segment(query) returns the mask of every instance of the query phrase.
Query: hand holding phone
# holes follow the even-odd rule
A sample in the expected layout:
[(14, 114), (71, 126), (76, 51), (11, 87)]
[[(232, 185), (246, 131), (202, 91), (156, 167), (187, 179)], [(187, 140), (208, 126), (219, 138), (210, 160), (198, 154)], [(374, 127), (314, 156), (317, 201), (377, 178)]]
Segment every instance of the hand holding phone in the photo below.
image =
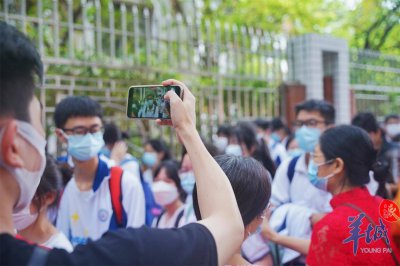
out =
[(196, 125), (195, 98), (194, 96), (184, 83), (173, 79), (169, 79), (161, 83), (165, 86), (174, 85), (180, 86), (181, 90), (182, 97), (178, 97), (176, 94), (171, 91), (166, 94), (165, 99), (170, 102), (171, 110), (171, 120), (162, 120), (158, 119), (156, 122), (160, 125), (166, 125), (173, 126), (177, 131), (179, 138), (179, 131), (186, 130), (189, 126), (192, 130), (196, 131)]
[(165, 96), (167, 92), (172, 90), (178, 97), (182, 97), (182, 91), (180, 85), (143, 85), (141, 86), (134, 86), (130, 87), (128, 95), (127, 115), (129, 118), (150, 119), (158, 119), (167, 120), (171, 119), (170, 114), (169, 106), (169, 102), (165, 100)]

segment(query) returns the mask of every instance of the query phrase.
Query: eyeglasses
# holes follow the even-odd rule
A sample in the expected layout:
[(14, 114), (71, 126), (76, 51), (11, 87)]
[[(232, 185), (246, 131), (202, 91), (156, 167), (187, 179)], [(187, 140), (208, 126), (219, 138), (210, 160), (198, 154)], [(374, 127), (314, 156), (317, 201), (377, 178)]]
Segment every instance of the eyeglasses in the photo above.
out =
[(293, 126), (298, 127), (302, 127), (304, 125), (308, 127), (317, 127), (318, 124), (327, 124), (327, 122), (326, 121), (322, 121), (314, 119), (311, 119), (303, 121), (298, 120), (293, 123)]
[(103, 127), (99, 125), (95, 124), (97, 125), (93, 125), (90, 127), (78, 126), (68, 129), (70, 128), (64, 128), (63, 130), (66, 134), (71, 135), (85, 135), (88, 133), (94, 134), (95, 133), (101, 132), (103, 131)]

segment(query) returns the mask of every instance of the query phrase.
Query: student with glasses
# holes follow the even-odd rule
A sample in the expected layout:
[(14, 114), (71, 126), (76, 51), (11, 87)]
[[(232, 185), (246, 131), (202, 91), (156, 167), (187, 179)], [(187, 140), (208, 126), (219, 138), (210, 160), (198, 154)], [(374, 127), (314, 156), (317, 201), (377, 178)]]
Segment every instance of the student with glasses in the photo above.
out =
[[(296, 237), (307, 239), (311, 238), (311, 232), (313, 224), (320, 219), (326, 213), (331, 211), (329, 204), (331, 197), (329, 193), (319, 190), (312, 185), (308, 178), (307, 171), (310, 159), (310, 154), (314, 149), (322, 132), (334, 125), (335, 115), (334, 107), (330, 104), (321, 100), (308, 100), (296, 106), (296, 121), (294, 122), (295, 132), (295, 138), (303, 154), (296, 156), (281, 163), (276, 172), (272, 185), (271, 203), (274, 209), (270, 222), (273, 229), (285, 234)], [(299, 253), (285, 247), (283, 254), (283, 263), (304, 263), (306, 258)]]
[(90, 239), (94, 240), (99, 239), (104, 232), (121, 227), (141, 227), (145, 221), (145, 203), (143, 190), (138, 177), (132, 172), (124, 171), (120, 181), (122, 199), (120, 204), (122, 205), (122, 223), (118, 220), (113, 208), (109, 182), (111, 177), (110, 169), (105, 161), (99, 158), (99, 153), (104, 145), (103, 134), (102, 109), (97, 102), (88, 97), (73, 96), (63, 99), (56, 107), (54, 118), (56, 128), (56, 133), (60, 141), (66, 144), (68, 155), (72, 160), (74, 167), (73, 177), (66, 186), (60, 202), (57, 221), (57, 228), (67, 236), (73, 245), (84, 244)]

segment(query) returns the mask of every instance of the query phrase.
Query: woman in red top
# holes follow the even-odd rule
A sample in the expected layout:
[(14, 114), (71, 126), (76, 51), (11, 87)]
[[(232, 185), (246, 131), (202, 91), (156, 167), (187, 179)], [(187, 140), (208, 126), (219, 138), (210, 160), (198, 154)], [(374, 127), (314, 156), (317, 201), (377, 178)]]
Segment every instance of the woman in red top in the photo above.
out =
[(340, 126), (326, 130), (322, 135), (313, 155), (313, 160), (308, 167), (310, 180), (318, 188), (329, 191), (333, 196), (331, 203), (333, 210), (314, 226), (307, 261), (307, 265), (399, 265), (400, 257), (400, 251), (391, 238), (391, 224), (383, 219), (379, 213), (379, 209), (382, 197), (370, 195), (365, 186), (370, 181), (369, 172), (374, 170), (374, 178), (383, 186), (385, 178), (378, 170), (379, 166), (375, 163), (376, 155), (368, 134), (361, 129), (353, 126)]

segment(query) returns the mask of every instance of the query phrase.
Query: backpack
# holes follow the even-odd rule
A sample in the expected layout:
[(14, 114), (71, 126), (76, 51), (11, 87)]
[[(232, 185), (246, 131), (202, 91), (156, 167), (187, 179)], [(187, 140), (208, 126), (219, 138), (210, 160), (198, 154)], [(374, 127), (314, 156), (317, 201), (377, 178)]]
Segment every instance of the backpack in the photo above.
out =
[[(116, 224), (116, 228), (125, 228), (127, 223), (126, 213), (123, 208), (122, 201), (122, 189), (121, 184), (123, 172), (122, 168), (118, 166), (110, 168), (110, 176), (109, 183), (113, 213), (113, 217)], [(144, 193), (145, 201), (145, 224), (151, 227), (154, 218), (153, 209), (157, 207), (154, 198), (150, 185), (144, 180), (143, 176), (140, 170), (140, 180), (142, 188)]]
[(110, 225), (111, 228), (114, 220), (116, 224), (115, 223), (116, 228), (125, 228), (127, 224), (127, 220), (126, 213), (123, 208), (122, 201), (122, 181), (123, 169), (118, 166), (114, 166), (116, 167), (111, 167), (110, 172), (109, 186), (111, 198), (112, 207), (113, 211), (113, 216)]

